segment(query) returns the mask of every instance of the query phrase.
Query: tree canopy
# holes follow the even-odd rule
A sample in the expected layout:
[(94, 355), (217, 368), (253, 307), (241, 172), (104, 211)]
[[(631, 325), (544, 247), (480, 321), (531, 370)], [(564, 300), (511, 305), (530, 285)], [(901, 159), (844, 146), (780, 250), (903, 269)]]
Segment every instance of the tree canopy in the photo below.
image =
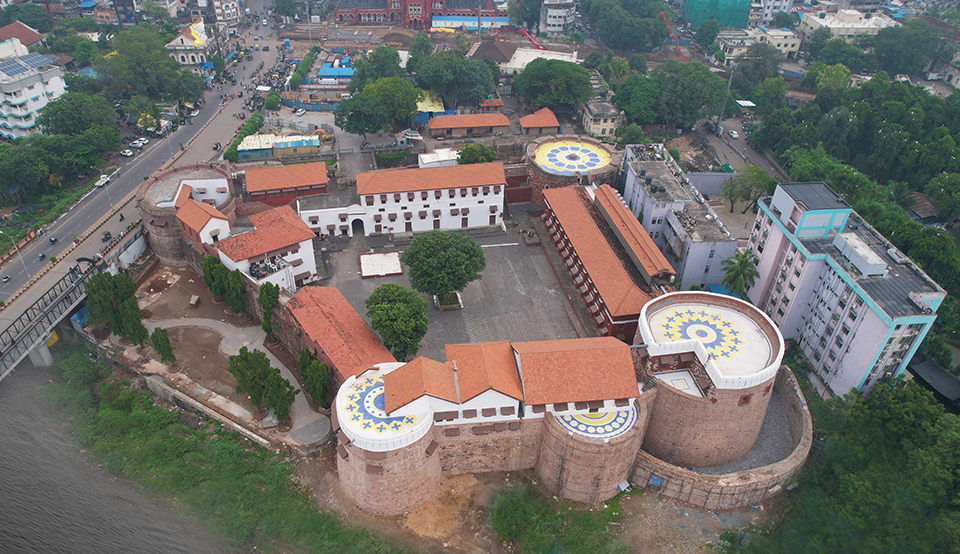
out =
[(864, 37), (862, 41), (863, 46), (873, 49), (878, 68), (891, 74), (920, 72), (927, 66), (938, 45), (940, 38), (938, 34), (930, 24), (921, 19), (911, 19), (898, 26), (885, 28), (878, 31), (876, 35)]
[(581, 10), (588, 14), (592, 25), (607, 46), (620, 50), (643, 51), (650, 47), (660, 47), (669, 35), (659, 14), (665, 7), (659, 0), (584, 0), (581, 4)]
[(466, 58), (455, 52), (440, 52), (424, 58), (417, 69), (417, 83), (419, 87), (431, 90), (440, 95), (447, 106), (453, 107), (465, 104), (479, 102), (494, 90), (493, 75), (485, 61)]
[(4, 8), (0, 20), (0, 26), (4, 26), (15, 21), (19, 21), (26, 25), (31, 27), (41, 33), (48, 33), (53, 27), (53, 22), (50, 16), (47, 12), (41, 5), (32, 3), (21, 3), (17, 4), (11, 4)]
[(508, 13), (511, 20), (519, 26), (524, 26), (528, 29), (533, 29), (538, 25), (540, 15), (542, 0), (510, 0), (508, 4)]
[(345, 131), (353, 134), (364, 135), (387, 128), (391, 121), (390, 115), (383, 103), (377, 98), (361, 94), (357, 94), (351, 98), (340, 102), (339, 107), (335, 114), (335, 124)]
[(764, 42), (758, 42), (750, 46), (745, 54), (737, 57), (735, 70), (733, 74), (731, 86), (745, 95), (749, 94), (754, 88), (766, 79), (778, 76), (780, 64), (784, 61), (784, 54), (774, 45)]
[(724, 275), (721, 280), (721, 284), (728, 287), (734, 295), (746, 300), (748, 291), (754, 284), (756, 279), (759, 275), (757, 268), (757, 260), (753, 253), (747, 250), (741, 252), (722, 261), (722, 266), (724, 271)]
[(90, 277), (86, 284), (87, 300), (87, 307), (90, 321), (96, 324), (107, 323), (116, 335), (123, 335), (123, 321), (121, 306), (125, 301), (134, 297), (136, 286), (130, 278), (124, 274), (112, 275), (102, 271)]
[(659, 82), (653, 79), (635, 75), (631, 75), (618, 87), (613, 100), (617, 107), (624, 111), (630, 122), (638, 124), (646, 124), (653, 123), (657, 116), (657, 110), (661, 102), (661, 92)]
[(38, 118), (37, 123), (47, 135), (81, 135), (94, 125), (98, 125), (107, 128), (117, 128), (117, 115), (113, 108), (107, 100), (101, 96), (75, 92), (68, 92), (49, 103), (43, 110)]
[(365, 96), (377, 99), (383, 105), (392, 121), (397, 124), (411, 121), (416, 115), (418, 101), (422, 100), (422, 93), (418, 90), (407, 80), (401, 77), (384, 77), (366, 85), (362, 92)]
[(473, 144), (468, 144), (462, 147), (458, 152), (458, 164), (464, 165), (465, 164), (484, 163), (496, 161), (498, 157), (495, 149), (482, 143), (477, 143)]
[(422, 339), (428, 331), (428, 320), (426, 316), (426, 301), (417, 293), (398, 284), (387, 283), (377, 287), (365, 301), (368, 316), (371, 320), (371, 327), (380, 334), (385, 346), (401, 361), (416, 355)]
[(400, 66), (400, 57), (397, 50), (388, 46), (381, 45), (368, 54), (356, 56), (352, 63), (355, 71), (349, 86), (350, 92), (362, 92), (368, 84), (385, 77), (403, 77), (404, 71)]
[(705, 48), (711, 45), (715, 41), (720, 29), (719, 23), (714, 19), (710, 19), (701, 23), (701, 24), (695, 35), (695, 41), (701, 46)]
[(722, 77), (713, 73), (706, 65), (699, 62), (682, 63), (675, 60), (670, 60), (651, 71), (651, 76), (660, 85), (661, 97), (657, 111), (658, 117), (663, 121), (685, 127), (689, 127), (701, 119), (717, 114), (726, 96), (726, 83)]
[(593, 93), (589, 72), (579, 64), (554, 59), (538, 58), (529, 63), (514, 79), (513, 85), (516, 92), (538, 107), (555, 107), (563, 105), (574, 105), (582, 103), (591, 97)]
[(433, 230), (416, 237), (407, 250), (403, 252), (402, 259), (410, 268), (409, 275), (412, 288), (423, 293), (443, 297), (455, 291), (462, 291), (468, 283), (480, 278), (481, 273), (486, 266), (485, 256), (480, 246), (473, 238), (452, 232)]

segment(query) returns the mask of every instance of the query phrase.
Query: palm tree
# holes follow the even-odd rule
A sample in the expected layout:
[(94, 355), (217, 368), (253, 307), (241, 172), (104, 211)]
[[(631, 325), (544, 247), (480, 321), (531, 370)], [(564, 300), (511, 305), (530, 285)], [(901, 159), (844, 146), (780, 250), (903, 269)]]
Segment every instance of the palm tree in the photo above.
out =
[(741, 252), (724, 260), (722, 264), (725, 274), (721, 281), (721, 284), (728, 287), (733, 294), (743, 299), (747, 299), (747, 292), (754, 284), (756, 279), (759, 275), (757, 268), (757, 260), (753, 253), (747, 250)]

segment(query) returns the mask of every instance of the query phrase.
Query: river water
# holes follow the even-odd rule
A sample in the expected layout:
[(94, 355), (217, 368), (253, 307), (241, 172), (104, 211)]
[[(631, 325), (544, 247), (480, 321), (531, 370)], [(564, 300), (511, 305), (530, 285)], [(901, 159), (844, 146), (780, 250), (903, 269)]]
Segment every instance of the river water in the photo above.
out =
[(233, 550), (171, 503), (142, 492), (134, 482), (101, 471), (90, 457), (82, 452), (73, 439), (69, 426), (42, 404), (40, 388), (52, 378), (45, 370), (34, 368), (26, 360), (0, 383), (0, 551), (4, 554), (39, 553), (102, 554), (123, 553), (227, 553)]

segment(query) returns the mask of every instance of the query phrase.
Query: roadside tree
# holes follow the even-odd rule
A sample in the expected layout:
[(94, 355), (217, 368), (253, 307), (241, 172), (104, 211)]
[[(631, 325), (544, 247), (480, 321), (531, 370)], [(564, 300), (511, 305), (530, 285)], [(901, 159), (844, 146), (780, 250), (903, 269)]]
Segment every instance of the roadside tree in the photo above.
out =
[(726, 81), (721, 77), (713, 73), (705, 64), (698, 62), (681, 63), (675, 60), (670, 60), (658, 66), (651, 72), (651, 76), (660, 85), (661, 95), (657, 112), (659, 118), (665, 122), (685, 127), (690, 127), (699, 120), (717, 114), (726, 96)]
[(282, 375), (278, 369), (270, 367), (267, 372), (263, 383), (264, 391), (264, 402), (265, 408), (272, 411), (279, 422), (284, 422), (290, 419), (290, 408), (293, 404), (296, 396), (300, 391), (291, 385)]
[(246, 306), (245, 297), (245, 293), (243, 277), (239, 269), (235, 269), (234, 271), (229, 273), (226, 294), (226, 298), (231, 307), (232, 311), (237, 314), (244, 314)]
[(260, 288), (258, 299), (258, 303), (263, 311), (261, 324), (262, 328), (268, 335), (273, 332), (272, 315), (279, 299), (279, 287), (266, 281)]
[(161, 358), (161, 362), (169, 364), (177, 362), (174, 354), (174, 350), (171, 344), (167, 330), (159, 327), (156, 327), (150, 337), (150, 338), (154, 348)]
[(62, 96), (50, 102), (43, 110), (36, 122), (47, 135), (78, 135), (82, 134), (95, 125), (116, 129), (117, 114), (107, 100), (102, 96), (73, 92), (68, 92)]
[(467, 144), (458, 151), (458, 164), (462, 165), (480, 163), (484, 163), (496, 161), (498, 156), (495, 149), (482, 143)]
[(419, 349), (421, 341), (428, 329), (428, 320), (426, 316), (426, 303), (422, 297), (414, 291), (397, 284), (387, 283), (377, 287), (365, 301), (368, 316), (371, 320), (371, 327), (379, 333), (385, 345), (398, 360), (405, 360), (415, 355)]
[(832, 38), (832, 31), (827, 27), (823, 26), (811, 32), (807, 39), (807, 50), (814, 59), (818, 58), (821, 51)]
[(481, 277), (481, 273), (486, 266), (485, 256), (480, 246), (473, 238), (451, 232), (433, 230), (418, 236), (403, 253), (402, 260), (410, 267), (409, 276), (412, 288), (423, 293), (437, 296), (441, 300), (448, 300), (452, 294), (463, 290), (467, 284)]
[(271, 368), (269, 360), (263, 352), (257, 350), (249, 351), (245, 346), (240, 349), (238, 354), (229, 358), (228, 365), (228, 370), (237, 381), (236, 392), (248, 397), (254, 408), (262, 414), (264, 405), (265, 383)]
[(417, 69), (417, 86), (431, 90), (439, 94), (448, 106), (453, 106), (480, 101), (494, 90), (494, 81), (490, 68), (484, 61), (464, 57), (455, 52), (440, 52), (424, 58)]
[(142, 315), (136, 297), (132, 296), (124, 301), (120, 306), (120, 323), (122, 335), (138, 346), (142, 346), (149, 337), (148, 331), (142, 322)]
[(134, 297), (136, 286), (130, 278), (124, 274), (111, 275), (105, 272), (94, 274), (86, 283), (88, 315), (92, 323), (107, 323), (115, 335), (123, 335), (123, 322), (121, 306), (126, 301)]

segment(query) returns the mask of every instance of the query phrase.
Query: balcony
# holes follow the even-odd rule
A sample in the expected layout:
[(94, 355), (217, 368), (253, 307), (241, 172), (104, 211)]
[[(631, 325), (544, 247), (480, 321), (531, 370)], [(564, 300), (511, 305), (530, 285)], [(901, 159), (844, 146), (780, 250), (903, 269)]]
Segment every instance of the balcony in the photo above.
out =
[(252, 277), (258, 281), (263, 279), (289, 266), (288, 262), (279, 256), (278, 256), (259, 262), (251, 263), (249, 272)]

